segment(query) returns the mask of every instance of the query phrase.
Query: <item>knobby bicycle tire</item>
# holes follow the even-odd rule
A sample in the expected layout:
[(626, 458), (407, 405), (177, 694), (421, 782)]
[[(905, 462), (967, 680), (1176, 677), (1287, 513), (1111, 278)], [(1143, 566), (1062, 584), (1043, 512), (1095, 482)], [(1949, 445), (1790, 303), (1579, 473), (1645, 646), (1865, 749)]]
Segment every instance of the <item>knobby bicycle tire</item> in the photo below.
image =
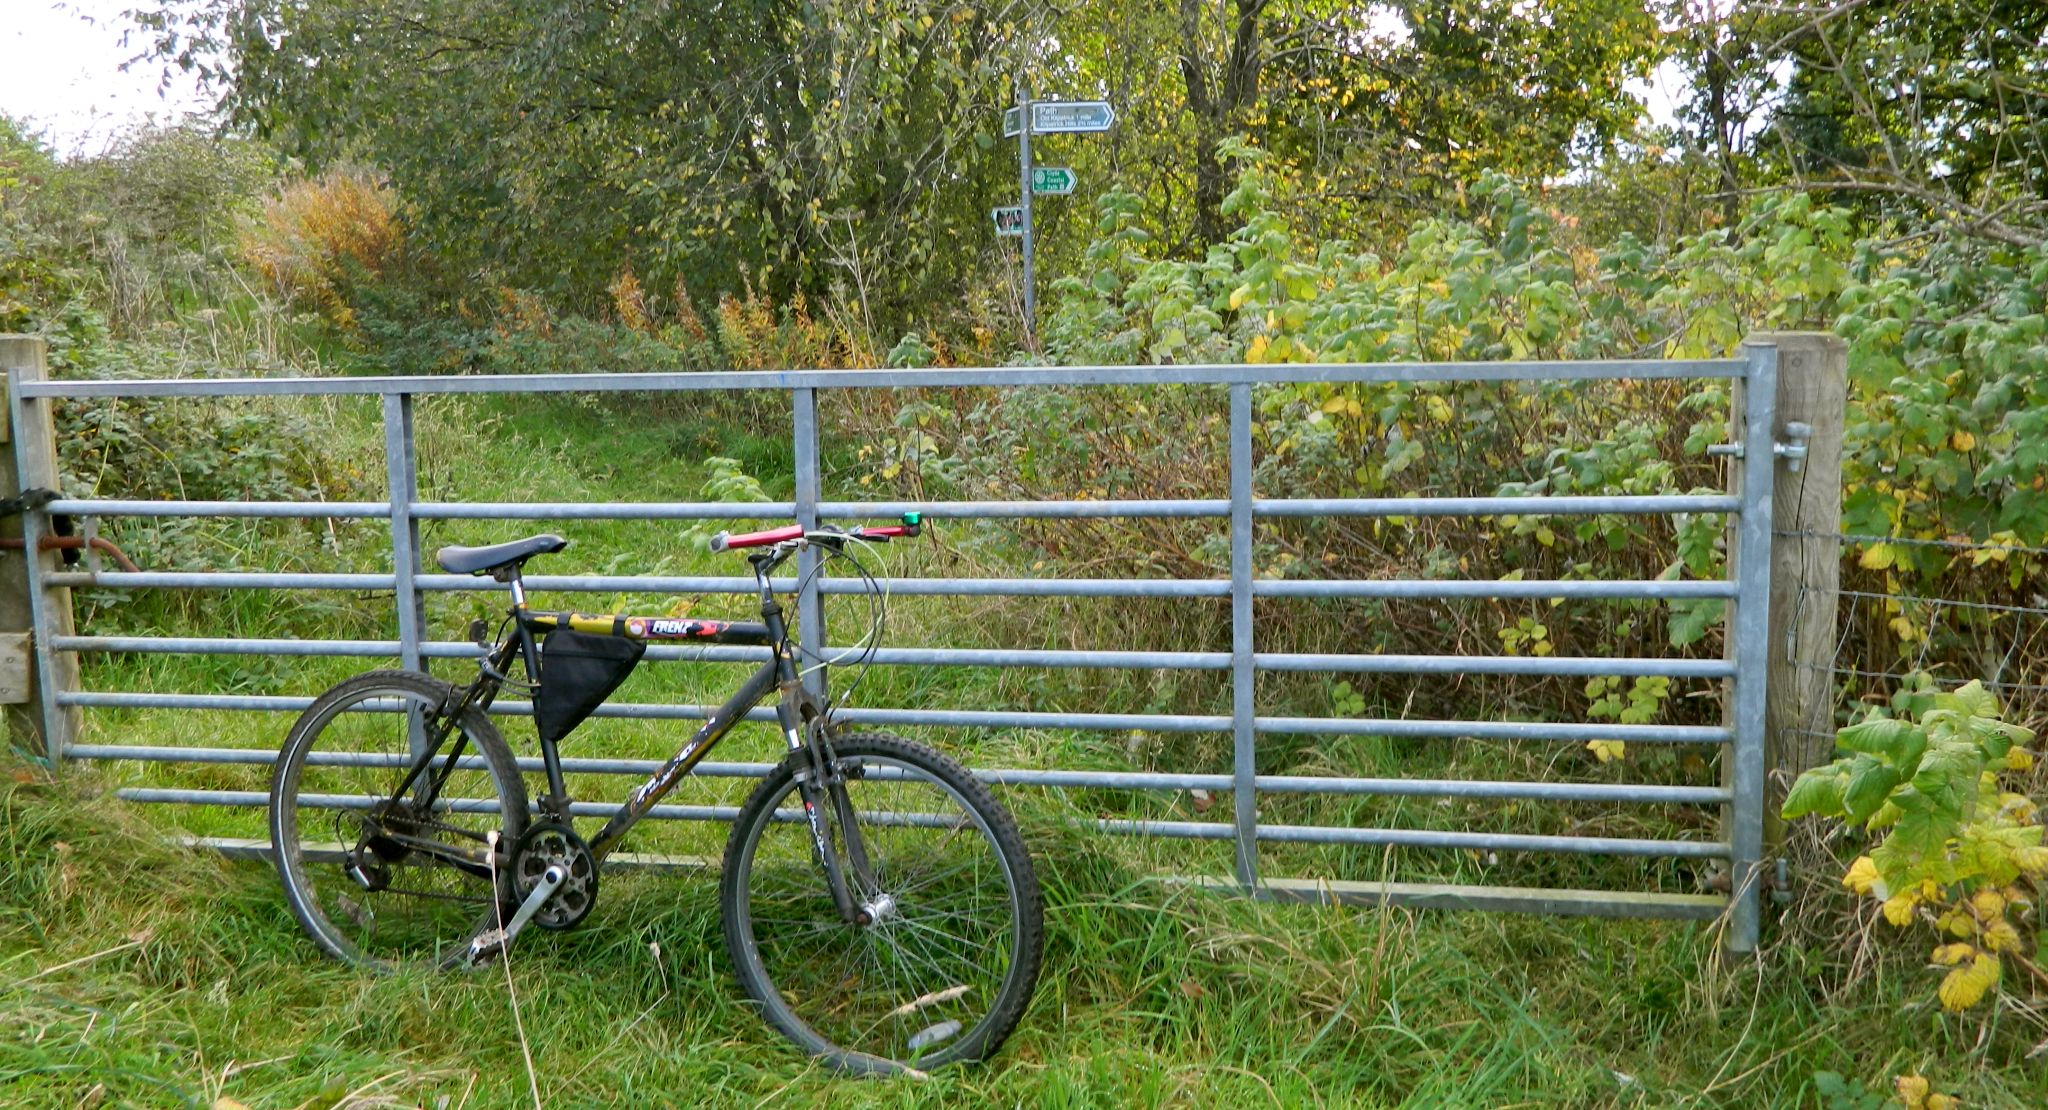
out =
[[(744, 992), (767, 1021), (805, 1051), (848, 1073), (884, 1073), (986, 1059), (1016, 1027), (1034, 991), (1042, 956), (1042, 897), (1027, 849), (1013, 819), (987, 789), (957, 762), (924, 745), (879, 732), (835, 738), (833, 748), (840, 762), (863, 770), (846, 788), (880, 884), (874, 904), (888, 907), (871, 926), (844, 923), (827, 893), (801, 812), (796, 775), (810, 766), (807, 753), (797, 752), (772, 771), (748, 798), (733, 825), (721, 876), (720, 903), (729, 956)], [(973, 906), (998, 904), (975, 891), (995, 879), (1002, 885), (1001, 926), (974, 920)], [(863, 809), (864, 799), (877, 798), (931, 809)], [(862, 962), (859, 968), (830, 965), (848, 957)], [(771, 831), (776, 834), (773, 851), (762, 851)], [(989, 869), (983, 869), (979, 848), (988, 851)]]
[[(295, 722), (279, 754), (270, 792), (269, 825), (275, 863), (295, 918), (323, 951), (341, 960), (389, 971), (404, 965), (449, 966), (465, 954), (469, 939), (491, 922), (504, 881), (468, 871), (388, 839), (379, 841), (373, 862), (389, 880), (386, 888), (370, 891), (343, 871), (341, 854), (361, 833), (363, 815), (386, 803), (402, 778), (409, 753), (407, 711), (365, 705), (393, 701), (432, 710), (453, 701), (453, 688), (444, 681), (413, 672), (383, 671), (352, 676), (321, 695)], [(428, 811), (408, 810), (397, 822), (413, 837), (480, 849), (493, 828), (507, 843), (517, 840), (528, 820), (527, 792), (515, 759), (496, 727), (480, 712), (470, 708), (457, 723), (466, 748), (437, 805)]]

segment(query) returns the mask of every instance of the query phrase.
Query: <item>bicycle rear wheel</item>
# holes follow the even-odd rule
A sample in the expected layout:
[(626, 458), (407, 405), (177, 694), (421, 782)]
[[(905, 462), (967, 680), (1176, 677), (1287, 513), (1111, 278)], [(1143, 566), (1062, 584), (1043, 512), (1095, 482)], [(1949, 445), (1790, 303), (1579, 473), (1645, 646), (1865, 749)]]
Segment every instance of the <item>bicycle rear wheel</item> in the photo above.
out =
[(836, 741), (846, 795), (874, 881), (866, 884), (849, 861), (844, 833), (833, 847), (857, 903), (874, 919), (865, 925), (846, 922), (835, 907), (817, 857), (795, 775), (810, 764), (800, 752), (772, 771), (742, 807), (727, 846), (720, 895), (728, 950), (742, 987), (771, 1024), (805, 1050), (844, 1070), (865, 1073), (927, 1068), (988, 1057), (1016, 1026), (1035, 988), (1042, 948), (1042, 902), (1032, 863), (1014, 821), (982, 784), (955, 762), (928, 747), (885, 734), (861, 734)]
[(403, 965), (450, 966), (466, 955), (469, 941), (480, 929), (493, 925), (498, 890), (509, 889), (509, 876), (494, 876), (488, 848), (488, 834), (496, 829), (508, 846), (527, 824), (527, 796), (514, 758), (490, 720), (472, 709), (457, 724), (465, 747), (437, 796), (425, 803), (419, 783), (393, 801), (412, 758), (415, 718), (425, 720), (454, 699), (449, 683), (411, 672), (372, 672), (346, 680), (316, 699), (289, 732), (274, 772), (269, 818), (276, 865), (295, 917), (324, 951), (343, 960), (389, 970)]

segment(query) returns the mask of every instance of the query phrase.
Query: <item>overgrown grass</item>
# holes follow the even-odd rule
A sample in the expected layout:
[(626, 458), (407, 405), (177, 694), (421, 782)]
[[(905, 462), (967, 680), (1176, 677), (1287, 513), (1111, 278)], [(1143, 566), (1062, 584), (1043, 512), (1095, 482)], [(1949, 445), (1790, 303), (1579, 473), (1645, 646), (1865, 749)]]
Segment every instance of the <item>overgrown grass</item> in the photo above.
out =
[[(1277, 907), (1150, 882), (1121, 847), (1063, 832), (1026, 804), (1049, 891), (1048, 968), (1034, 1009), (998, 1061), (928, 1080), (845, 1081), (809, 1067), (740, 1004), (725, 967), (710, 875), (626, 884), (577, 933), (531, 936), (514, 954), (513, 977), (544, 1104), (873, 1105), (1815, 1106), (1811, 1075), (1824, 1069), (1877, 1079), (1921, 1067), (1972, 1106), (2038, 1107), (2048, 1086), (1997, 1034), (1977, 1045), (1978, 1023), (1938, 1016), (1919, 976), (1905, 969), (1843, 984), (1795, 949), (1717, 971), (1710, 932), (1697, 926)], [(156, 825), (108, 800), (94, 772), (71, 768), (60, 783), (17, 761), (0, 791), (0, 954), (8, 985), (0, 989), (0, 1081), (10, 1105), (206, 1106), (227, 1097), (249, 1106), (515, 1106), (531, 1102), (507, 985), (498, 968), (471, 975), (378, 978), (322, 960), (295, 928), (267, 868), (169, 848)]]

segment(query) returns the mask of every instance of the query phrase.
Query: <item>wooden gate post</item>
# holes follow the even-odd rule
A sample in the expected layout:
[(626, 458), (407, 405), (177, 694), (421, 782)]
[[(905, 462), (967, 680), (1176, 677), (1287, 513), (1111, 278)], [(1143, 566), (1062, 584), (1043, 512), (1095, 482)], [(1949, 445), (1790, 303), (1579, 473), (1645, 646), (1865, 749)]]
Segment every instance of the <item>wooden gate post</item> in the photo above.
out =
[[(1768, 332), (1752, 335), (1747, 342), (1776, 345), (1779, 352), (1776, 405), (1779, 441), (1796, 444), (1795, 425), (1806, 425), (1805, 458), (1777, 466), (1774, 484), (1766, 723), (1767, 789), (1765, 811), (1765, 850), (1775, 855), (1782, 842), (1783, 825), (1777, 816), (1788, 788), (1801, 771), (1827, 762), (1833, 755), (1835, 693), (1832, 669), (1838, 634), (1842, 438), (1846, 412), (1846, 342), (1833, 334), (1808, 332)], [(1768, 450), (1768, 445), (1751, 445), (1750, 450)]]
[[(0, 518), (0, 536), (24, 538), (26, 545), (21, 552), (0, 550), (0, 705), (4, 705), (10, 737), (24, 748), (46, 755), (54, 768), (78, 732), (80, 712), (76, 707), (45, 706), (44, 683), (56, 691), (76, 691), (79, 687), (77, 657), (56, 651), (35, 640), (38, 609), (52, 635), (70, 635), (74, 627), (69, 588), (51, 589), (35, 596), (43, 576), (59, 569), (58, 554), (35, 549), (42, 532), (41, 521), (23, 513)], [(7, 393), (7, 418), (0, 422), (0, 498), (14, 497), (26, 488), (57, 489), (56, 445), (50, 401), (15, 398), (13, 384), (46, 377), (46, 344), (40, 337), (0, 334), (0, 386)]]

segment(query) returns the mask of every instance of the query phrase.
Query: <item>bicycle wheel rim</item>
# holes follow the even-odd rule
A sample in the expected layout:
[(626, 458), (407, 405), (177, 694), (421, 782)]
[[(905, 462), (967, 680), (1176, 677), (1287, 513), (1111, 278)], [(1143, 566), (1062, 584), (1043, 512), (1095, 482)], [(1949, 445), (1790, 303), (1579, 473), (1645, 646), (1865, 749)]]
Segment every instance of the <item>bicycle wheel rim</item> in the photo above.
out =
[(391, 808), (390, 799), (410, 761), (410, 709), (431, 710), (439, 699), (426, 690), (394, 684), (363, 687), (311, 712), (294, 732), (272, 793), (272, 833), (289, 900), (303, 926), (325, 950), (339, 958), (387, 970), (410, 965), (445, 967), (495, 915), (497, 889), (487, 867), (456, 867), (433, 853), (380, 837), (367, 858), (384, 873), (383, 889), (367, 889), (343, 868), (369, 820), (393, 832), (482, 854), (494, 829), (515, 837), (524, 817), (519, 804), (507, 805), (506, 772), (488, 740), (472, 735), (432, 808)]
[(900, 757), (862, 752), (866, 776), (846, 784), (881, 889), (856, 900), (873, 906), (885, 894), (892, 903), (872, 926), (849, 925), (840, 918), (817, 867), (795, 782), (786, 782), (759, 812), (737, 864), (736, 956), (759, 982), (752, 992), (772, 1022), (809, 1051), (856, 1070), (886, 1070), (891, 1064), (922, 1069), (979, 1057), (1014, 1005), (1020, 953), (1027, 940), (1018, 867), (974, 801), (930, 770)]

